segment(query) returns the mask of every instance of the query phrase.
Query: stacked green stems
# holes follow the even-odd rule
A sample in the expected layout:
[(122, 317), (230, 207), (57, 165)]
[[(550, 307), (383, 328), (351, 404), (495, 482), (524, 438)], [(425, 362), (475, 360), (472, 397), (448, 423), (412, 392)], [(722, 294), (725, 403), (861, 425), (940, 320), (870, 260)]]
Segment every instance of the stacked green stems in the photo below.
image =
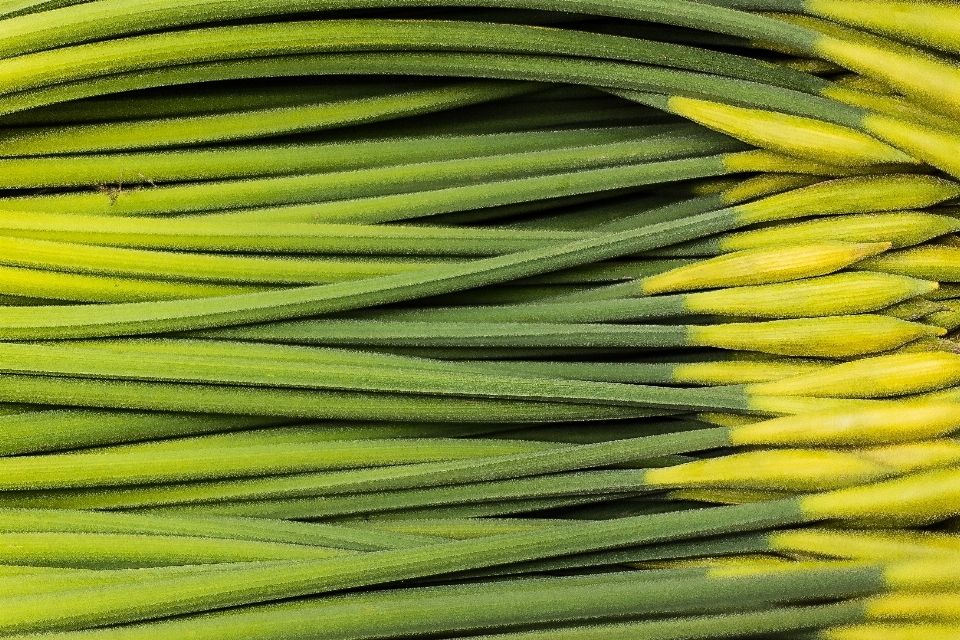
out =
[[(4, 628), (10, 632), (68, 629), (89, 624), (119, 623), (294, 596), (444, 573), (650, 542), (676, 540), (707, 534), (736, 533), (827, 519), (850, 518), (884, 509), (895, 501), (915, 518), (927, 520), (946, 517), (956, 512), (956, 470), (918, 474), (878, 484), (779, 501), (573, 524), (568, 527), (437, 544), (419, 549), (373, 552), (356, 556), (269, 566), (220, 571), (215, 574), (144, 582), (136, 589), (109, 587), (56, 593), (56, 617), (50, 617), (51, 595), (29, 596), (7, 600), (3, 618)], [(847, 577), (869, 578), (870, 588), (878, 591), (910, 584), (953, 584), (953, 566), (938, 561), (915, 563), (903, 566), (861, 565), (840, 571)]]
[(309, 519), (391, 512), (406, 509), (419, 509), (464, 504), (532, 499), (536, 500), (574, 496), (591, 496), (596, 500), (636, 494), (649, 490), (641, 470), (618, 470), (614, 471), (591, 471), (509, 480), (370, 494), (353, 494), (346, 496), (307, 496), (296, 498), (256, 499), (236, 501), (224, 499), (197, 504), (175, 505), (147, 508), (146, 512), (177, 513), (285, 519)]
[[(492, 5), (478, 0), (416, 0), (387, 5), (376, 0), (358, 0), (357, 4), (341, 2), (334, 7), (327, 2), (307, 0), (293, 4), (276, 2), (268, 4), (245, 2), (213, 11), (198, 3), (186, 5), (170, 3), (152, 8), (153, 12), (126, 10), (122, 17), (108, 24), (102, 22), (102, 16), (109, 16), (112, 4), (83, 6), (17, 19), (6, 24), (19, 27), (21, 36), (9, 36), (0, 51), (7, 56), (101, 38), (141, 32), (149, 30), (252, 16), (263, 16), (311, 10), (397, 6), (485, 7)], [(779, 37), (790, 38), (790, 45), (801, 48), (811, 40), (805, 30), (770, 20), (726, 10), (684, 2), (668, 6), (651, 0), (627, 8), (603, 2), (582, 5), (567, 0), (521, 0), (505, 5), (497, 4), (492, 8), (529, 8), (652, 21), (722, 33), (753, 39)]]
[[(16, 379), (26, 383), (27, 376), (37, 376), (31, 386), (36, 389), (45, 388), (43, 376), (53, 374), (74, 379), (82, 386), (84, 378), (89, 378), (89, 388), (115, 389), (117, 393), (149, 383), (158, 393), (150, 401), (174, 404), (178, 399), (159, 392), (181, 387), (184, 382), (205, 385), (211, 399), (219, 397), (218, 388), (225, 395), (242, 393), (286, 396), (296, 388), (317, 390), (317, 397), (370, 393), (369, 402), (404, 394), (414, 406), (420, 395), (426, 405), (442, 397), (483, 398), (532, 402), (590, 404), (667, 409), (689, 406), (701, 408), (743, 409), (747, 397), (739, 390), (692, 390), (645, 387), (608, 383), (492, 374), (451, 363), (421, 363), (400, 358), (367, 356), (368, 364), (343, 364), (344, 360), (364, 357), (360, 354), (328, 352), (327, 358), (307, 362), (270, 360), (266, 358), (220, 357), (215, 359), (203, 354), (152, 353), (123, 343), (112, 349), (72, 347), (67, 343), (46, 345), (7, 343), (2, 368), (13, 375), (7, 391), (16, 394)], [(418, 380), (410, 380), (406, 373), (412, 369), (418, 372)], [(187, 398), (179, 398), (183, 406), (187, 406)]]
[[(507, 281), (631, 254), (744, 226), (751, 223), (787, 219), (812, 213), (831, 214), (862, 212), (890, 206), (928, 206), (956, 195), (959, 189), (953, 183), (925, 176), (902, 176), (895, 178), (852, 178), (815, 185), (731, 208), (625, 232), (600, 235), (593, 239), (414, 272), (339, 284), (204, 299), (201, 303), (182, 301), (103, 306), (57, 306), (55, 314), (44, 307), (11, 307), (0, 309), (0, 334), (9, 339), (66, 338), (196, 329), (343, 311), (439, 294)], [(871, 187), (870, 198), (864, 198), (863, 186)]]
[(424, 190), (444, 189), (461, 185), (591, 169), (653, 162), (693, 156), (708, 156), (744, 149), (742, 144), (698, 127), (667, 126), (649, 129), (645, 138), (603, 144), (490, 155), (431, 162), (409, 163), (364, 169), (309, 174), (302, 168), (296, 176), (201, 182), (135, 189), (117, 186), (115, 191), (106, 193), (78, 193), (2, 199), (0, 203), (7, 210), (66, 213), (84, 215), (163, 215), (351, 199)]
[[(788, 579), (784, 576), (760, 576), (722, 579), (678, 571), (612, 573), (601, 576), (580, 576), (510, 580), (470, 585), (423, 587), (243, 609), (224, 614), (208, 614), (175, 621), (160, 621), (141, 626), (92, 631), (85, 635), (101, 638), (127, 638), (140, 631), (171, 638), (189, 628), (200, 638), (224, 638), (236, 630), (254, 628), (266, 638), (278, 637), (282, 627), (294, 623), (319, 637), (366, 638), (397, 630), (408, 633), (464, 632), (492, 627), (507, 630), (528, 623), (547, 625), (546, 633), (564, 631), (554, 625), (624, 617), (637, 618), (658, 615), (691, 615), (752, 609), (753, 615), (741, 613), (740, 627), (751, 617), (772, 622), (773, 615), (759, 612), (777, 602), (811, 603), (813, 584), (818, 577), (829, 595), (837, 599), (869, 595), (879, 590), (868, 570), (857, 576), (852, 569), (819, 567)], [(818, 610), (804, 625), (800, 612), (810, 614), (812, 608), (794, 610), (792, 617), (777, 609), (781, 627), (788, 619), (799, 627), (857, 621), (866, 617), (861, 602)], [(738, 590), (735, 602), (722, 595), (722, 586)], [(693, 601), (699, 587), (702, 600)], [(382, 615), (370, 616), (369, 611), (382, 611)]]
[(359, 551), (367, 551), (418, 546), (442, 541), (443, 537), (429, 535), (397, 532), (381, 532), (373, 529), (314, 523), (286, 522), (261, 519), (152, 515), (142, 514), (66, 510), (7, 509), (0, 511), (0, 529), (5, 533), (45, 533), (64, 532), (78, 534), (144, 534), (159, 535), (273, 542), (336, 548)]
[[(672, 454), (728, 446), (731, 436), (728, 428), (710, 428), (581, 445), (563, 445), (536, 442), (527, 444), (527, 453), (521, 453), (523, 443), (506, 441), (499, 445), (506, 452), (511, 446), (518, 452), (482, 457), (482, 442), (475, 445), (473, 460), (417, 463), (413, 456), (418, 440), (333, 442), (326, 456), (331, 464), (350, 465), (350, 452), (381, 451), (386, 456), (409, 456), (404, 465), (393, 465), (384, 457), (382, 468), (361, 468), (334, 473), (302, 474), (311, 465), (318, 468), (325, 461), (278, 460), (270, 454), (284, 454), (284, 446), (236, 448), (216, 469), (202, 466), (215, 452), (199, 450), (189, 460), (177, 457), (181, 450), (169, 452), (144, 450), (63, 454), (55, 459), (79, 473), (93, 468), (106, 475), (83, 480), (65, 470), (56, 478), (47, 470), (48, 480), (24, 477), (17, 469), (44, 467), (51, 458), (31, 456), (4, 459), (3, 466), (10, 485), (3, 502), (10, 506), (46, 506), (54, 508), (97, 508), (201, 501), (210, 499), (256, 497), (276, 495), (340, 495), (350, 493), (421, 488), (533, 476), (613, 465)], [(169, 479), (197, 477), (220, 478), (216, 483), (109, 489), (109, 485), (128, 484), (134, 480), (131, 474), (151, 474), (156, 479), (161, 472)], [(229, 474), (264, 474), (242, 464), (246, 461), (287, 465), (289, 474), (300, 463), (302, 475), (229, 481)], [(85, 487), (97, 481), (102, 489), (94, 493), (81, 491), (30, 493), (21, 490), (62, 486)], [(437, 444), (436, 455), (445, 455)], [(457, 441), (446, 448), (454, 451)], [(459, 455), (470, 454), (465, 448)], [(9, 492), (18, 487), (22, 492)]]
[(156, 183), (248, 177), (260, 177), (353, 170), (387, 165), (538, 151), (630, 141), (664, 129), (657, 126), (622, 126), (455, 136), (408, 136), (398, 139), (387, 138), (357, 141), (222, 146), (208, 149), (181, 149), (159, 152), (150, 151), (93, 155), (0, 159), (2, 174), (0, 185), (4, 188), (79, 186), (115, 183), (122, 179), (127, 183), (139, 184), (146, 177)]
[[(437, 88), (445, 82), (428, 79), (399, 79), (393, 82), (372, 83), (356, 78), (339, 79), (328, 78), (314, 83), (296, 84), (283, 80), (241, 83), (226, 83), (177, 88), (166, 91), (149, 90), (120, 96), (113, 95), (39, 108), (2, 117), (0, 121), (9, 126), (32, 127), (51, 125), (59, 126), (108, 122), (127, 119), (149, 119), (270, 108), (275, 108), (389, 95), (414, 89)], [(529, 83), (526, 91), (510, 97), (521, 97), (529, 93), (537, 94), (543, 92), (541, 85)]]
[[(170, 32), (110, 40), (4, 59), (0, 64), (0, 92), (8, 94), (53, 84), (158, 67), (254, 57), (352, 51), (431, 50), (508, 52), (513, 53), (602, 58), (660, 65), (666, 58), (671, 66), (755, 82), (776, 83), (804, 91), (814, 91), (824, 86), (823, 80), (782, 67), (770, 67), (748, 57), (723, 55), (716, 52), (666, 43), (563, 29), (534, 28), (522, 25), (453, 21), (325, 20), (257, 24)], [(64, 56), (69, 56), (70, 66), (56, 66)], [(98, 60), (93, 67), (88, 60)]]
[[(676, 455), (628, 461), (627, 469), (530, 476), (529, 470), (519, 474), (525, 478), (492, 481), (489, 476), (480, 484), (462, 483), (431, 488), (436, 478), (423, 485), (412, 484), (400, 491), (371, 494), (349, 486), (363, 481), (365, 473), (323, 473), (290, 477), (158, 486), (133, 489), (122, 487), (100, 491), (7, 494), (2, 502), (7, 505), (55, 508), (124, 508), (163, 505), (187, 505), (173, 508), (172, 512), (283, 518), (312, 518), (443, 505), (588, 494), (607, 495), (691, 488), (709, 491), (727, 489), (786, 494), (815, 487), (842, 487), (899, 476), (906, 472), (950, 466), (958, 455), (950, 455), (950, 443), (918, 443), (843, 453), (812, 449), (791, 449), (740, 453), (704, 461)], [(104, 461), (118, 466), (126, 460), (145, 460), (144, 469), (164, 466), (166, 451), (104, 451)], [(885, 463), (883, 456), (901, 455), (907, 458), (940, 446), (944, 460), (919, 459), (905, 465)], [(690, 449), (703, 446), (702, 438), (712, 434), (687, 431), (673, 435), (672, 442), (688, 440)], [(58, 488), (66, 485), (57, 477), (45, 485), (43, 479), (15, 485), (10, 489)], [(430, 464), (418, 468), (379, 471), (381, 481), (394, 471), (409, 478), (410, 472), (429, 472)], [(559, 458), (584, 451), (531, 442), (557, 452)], [(76, 455), (59, 459), (63, 465), (75, 462), (81, 473), (86, 459)], [(188, 466), (196, 457), (187, 455), (188, 460), (178, 472), (186, 477), (195, 472)], [(649, 436), (650, 440), (631, 439), (640, 446), (658, 443), (666, 439)], [(219, 469), (200, 480), (229, 476), (233, 471)], [(123, 485), (125, 480), (111, 474), (107, 485)], [(471, 461), (473, 468), (503, 461)], [(592, 451), (616, 451), (616, 447), (594, 446)], [(76, 488), (97, 486), (89, 481), (79, 481)], [(22, 465), (13, 464), (13, 470), (4, 470), (16, 474)], [(225, 458), (238, 452), (226, 449)]]
[[(787, 2), (801, 16), (765, 16), (687, 0), (497, 0), (297, 0), (280, 2), (0, 0), (0, 65), (1, 123), (16, 123), (0, 146), (0, 250), (0, 547), (0, 636), (53, 638), (228, 637), (250, 632), (270, 637), (475, 636), (492, 640), (727, 637), (746, 634), (848, 640), (891, 634), (950, 634), (959, 576), (954, 535), (907, 532), (959, 516), (957, 357), (950, 355), (957, 262), (955, 217), (937, 205), (960, 197), (956, 154), (960, 72), (937, 55), (808, 17), (827, 17), (916, 41), (915, 11), (901, 28), (833, 0)], [(813, 61), (734, 55), (748, 47), (789, 51)], [(815, 77), (847, 70), (858, 77), (834, 83)], [(933, 48), (948, 41), (931, 28)]]
[(482, 81), (473, 81), (356, 99), (213, 114), (185, 115), (164, 119), (121, 121), (114, 123), (82, 124), (69, 126), (31, 127), (12, 127), (0, 147), (4, 156), (20, 156), (83, 153), (114, 150), (158, 148), (272, 137), (367, 123), (438, 111), (500, 98), (528, 89), (525, 84)]
[[(267, 638), (280, 637), (283, 626), (295, 621), (306, 632), (332, 638), (373, 638), (392, 628), (410, 633), (477, 630), (491, 627), (518, 628), (528, 619), (543, 623), (572, 623), (621, 617), (643, 617), (653, 615), (692, 615), (741, 609), (757, 611), (777, 601), (811, 602), (816, 578), (823, 580), (826, 592), (835, 599), (869, 595), (879, 590), (867, 569), (858, 576), (849, 568), (822, 566), (803, 572), (791, 579), (774, 575), (733, 578), (713, 578), (697, 572), (663, 571), (645, 575), (634, 572), (610, 573), (603, 577), (589, 576), (511, 580), (454, 586), (448, 585), (405, 589), (240, 609), (226, 614), (193, 616), (179, 621), (159, 621), (142, 626), (63, 634), (62, 637), (124, 638), (143, 631), (169, 638), (186, 629), (194, 629), (199, 638), (225, 638), (240, 629), (255, 627)], [(814, 616), (808, 625), (852, 621), (864, 618), (863, 604), (837, 605), (831, 615)], [(715, 584), (716, 593), (694, 604), (695, 588)], [(384, 615), (370, 616), (369, 611), (382, 611)], [(735, 603), (726, 599), (736, 590)], [(416, 611), (429, 615), (417, 617)]]
[[(738, 454), (731, 457), (686, 463), (669, 455), (734, 445), (805, 446), (880, 444), (902, 442), (955, 430), (957, 409), (953, 405), (908, 406), (848, 403), (844, 412), (804, 415), (735, 427), (698, 429), (696, 424), (665, 424), (662, 434), (605, 441), (582, 445), (559, 445), (533, 441), (529, 452), (464, 460), (274, 478), (220, 480), (210, 483), (78, 491), (6, 493), (4, 505), (55, 508), (111, 508), (275, 497), (332, 496), (362, 492), (445, 487), (438, 490), (400, 494), (367, 496), (382, 508), (408, 499), (437, 500), (483, 500), (487, 490), (546, 492), (560, 490), (577, 493), (592, 477), (606, 488), (625, 481), (633, 492), (676, 487), (712, 487), (747, 486), (759, 489), (801, 489), (811, 486), (840, 486), (901, 475), (906, 471), (949, 464), (950, 458), (923, 460), (924, 443), (904, 445), (899, 454), (904, 460), (921, 453), (918, 461), (898, 468), (896, 447), (863, 454), (796, 449)], [(201, 476), (186, 462), (176, 465), (176, 455), (185, 448), (152, 444), (106, 449), (89, 454), (60, 455), (61, 477), (27, 478), (17, 470), (42, 464), (48, 457), (9, 458), (2, 467), (12, 475), (10, 489), (25, 489), (92, 486), (74, 477), (95, 463), (107, 485), (130, 484), (128, 467), (135, 461), (138, 472), (166, 473), (168, 478)], [(653, 467), (646, 471), (602, 472), (572, 478), (568, 487), (557, 472), (621, 465)], [(358, 447), (374, 450), (383, 441), (349, 442), (333, 442), (342, 457)], [(235, 460), (227, 457), (216, 465), (227, 470), (203, 470), (207, 479), (231, 474)], [(190, 448), (190, 459), (203, 459), (204, 454), (224, 448), (214, 439), (211, 446)], [(301, 502), (308, 509), (324, 509), (337, 501)], [(354, 508), (363, 501), (343, 500), (345, 508)], [(486, 488), (461, 486), (473, 482), (487, 482)], [(488, 483), (513, 478), (531, 478), (520, 482)], [(894, 424), (901, 430), (895, 435), (883, 432)], [(271, 452), (252, 448), (250, 452), (267, 455)], [(278, 506), (296, 508), (296, 501)], [(240, 449), (223, 449), (232, 455)], [(520, 444), (504, 440), (503, 446)]]
[[(483, 423), (518, 423), (636, 418), (662, 414), (665, 410), (591, 403), (549, 403), (533, 401), (400, 394), (165, 383), (151, 383), (147, 386), (136, 382), (100, 380), (65, 376), (55, 379), (39, 376), (5, 376), (0, 396), (67, 407), (183, 412), (271, 417), (358, 421), (425, 421)], [(148, 396), (143, 393), (147, 388), (152, 393)]]
[[(752, 41), (770, 43), (827, 59), (893, 84), (910, 95), (929, 98), (930, 92), (919, 75), (883, 64), (876, 50), (892, 45), (902, 65), (916, 71), (949, 76), (948, 64), (918, 50), (885, 43), (852, 43), (825, 35), (816, 30), (766, 17), (693, 2), (672, 3), (669, 7), (654, 0), (624, 7), (613, 2), (596, 2), (586, 6), (566, 0), (517, 0), (508, 7), (546, 9), (637, 19), (695, 28), (747, 38)], [(39, 50), (50, 47), (166, 26), (195, 24), (224, 18), (302, 10), (308, 6), (313, 9), (329, 7), (326, 3), (304, 2), (278, 9), (278, 5), (237, 5), (222, 13), (201, 11), (199, 6), (168, 5), (165, 10), (155, 7), (149, 17), (140, 12), (130, 12), (123, 24), (98, 22), (98, 11), (108, 12), (111, 6), (82, 5), (34, 17), (28, 16), (15, 20), (17, 37), (8, 39), (7, 55)], [(484, 0), (457, 2), (453, 0), (413, 0), (403, 6), (445, 5), (450, 6), (487, 6)], [(356, 6), (376, 6), (380, 3), (360, 0)], [(956, 102), (951, 95), (947, 105), (952, 108)], [(343, 8), (346, 3), (338, 3), (337, 8)]]
[[(917, 136), (909, 133), (905, 135), (900, 122), (894, 119), (889, 122), (883, 122), (877, 123), (870, 119), (870, 112), (864, 108), (842, 104), (831, 99), (826, 99), (820, 105), (822, 113), (818, 116), (814, 116), (812, 112), (797, 115), (805, 115), (825, 119), (829, 122), (868, 129), (872, 132), (878, 132), (882, 137), (892, 137), (895, 141), (908, 146), (913, 153), (919, 151), (921, 156), (933, 158), (933, 162), (939, 166), (945, 162), (951, 167), (949, 160), (937, 147), (936, 141), (918, 143)], [(829, 86), (824, 87), (824, 82), (811, 76), (803, 76), (798, 73), (798, 80), (801, 76), (805, 82), (794, 82), (793, 86), (805, 83), (808, 90), (816, 90), (819, 94), (830, 95)], [(614, 44), (619, 39), (608, 36), (595, 36), (609, 39), (609, 46), (604, 47), (604, 53), (602, 57), (608, 57), (617, 58), (617, 54), (612, 53), (615, 48)], [(699, 69), (705, 65), (709, 66), (718, 54), (711, 52), (698, 56), (704, 60), (698, 61)], [(805, 33), (808, 39), (816, 40), (821, 36), (815, 31), (799, 27), (794, 27), (794, 35), (797, 35), (797, 30)], [(745, 75), (738, 68), (743, 66), (740, 60), (733, 60), (729, 70), (723, 71), (741, 76)], [(788, 109), (790, 104), (799, 104), (805, 94), (801, 93), (794, 95), (792, 101), (781, 101), (781, 108), (786, 104), (789, 113), (797, 113)], [(456, 46), (465, 49), (473, 48), (469, 41), (470, 34), (462, 35)], [(514, 51), (544, 53), (543, 49), (522, 49), (510, 48)], [(588, 46), (576, 52), (573, 55), (592, 55)], [(421, 27), (430, 28), (437, 28), (438, 23), (432, 23), (421, 21)], [(920, 136), (926, 135), (936, 137), (937, 133), (933, 130), (925, 130), (920, 132)], [(762, 70), (761, 76), (769, 76), (776, 68), (768, 68)], [(658, 62), (662, 61), (664, 56), (659, 53), (651, 57)], [(489, 51), (491, 44), (494, 40), (488, 37), (484, 44)], [(568, 55), (574, 52), (568, 50), (559, 50), (552, 52)], [(509, 39), (514, 45), (519, 41), (515, 36)], [(475, 31), (481, 31), (488, 26), (476, 26)], [(581, 38), (589, 39), (590, 34), (580, 34)], [(419, 46), (430, 38), (425, 37), (420, 40)], [(377, 47), (385, 46), (382, 41), (377, 41)], [(41, 53), (32, 56), (42, 58), (45, 54)], [(776, 21), (769, 21), (767, 26), (772, 26)], [(832, 111), (832, 117), (822, 117)], [(492, 28), (499, 28), (503, 26), (487, 25)], [(569, 34), (574, 32), (567, 31), (565, 35), (569, 40)], [(837, 116), (840, 112), (845, 112), (845, 116)], [(119, 60), (123, 56), (116, 56), (115, 59)], [(752, 76), (747, 75), (756, 80), (756, 74)], [(139, 38), (131, 38), (130, 41), (135, 41)], [(668, 46), (666, 45), (654, 45), (654, 49), (658, 46)], [(247, 38), (252, 42), (256, 38)], [(746, 93), (747, 87), (740, 93)], [(514, 27), (519, 30), (524, 27)], [(86, 45), (87, 48), (96, 45)], [(788, 26), (781, 23), (781, 27)], [(832, 103), (833, 107), (826, 107)], [(839, 123), (838, 119), (845, 121)], [(82, 45), (79, 49), (85, 49)], [(603, 83), (597, 83), (603, 87)], [(741, 14), (741, 17), (748, 14)], [(265, 52), (258, 52), (262, 55)]]
[(4, 111), (10, 113), (69, 100), (151, 87), (218, 80), (281, 76), (364, 74), (437, 76), (566, 83), (635, 91), (688, 92), (714, 99), (740, 102), (852, 127), (861, 121), (866, 111), (831, 99), (759, 83), (686, 71), (597, 59), (526, 54), (389, 52), (385, 53), (331, 53), (319, 55), (290, 55), (274, 58), (251, 58), (191, 64), (114, 74), (18, 91), (5, 96)]
[[(194, 253), (180, 255), (131, 253), (103, 248), (85, 248), (78, 245), (104, 245), (118, 247), (163, 249), (200, 252), (295, 254), (330, 255), (345, 256), (338, 261), (351, 269), (375, 268), (375, 255), (388, 266), (392, 258), (399, 265), (414, 265), (431, 257), (469, 257), (512, 253), (534, 246), (551, 246), (596, 235), (584, 232), (501, 230), (466, 227), (424, 227), (408, 225), (337, 225), (296, 223), (271, 225), (265, 228), (259, 224), (238, 224), (227, 226), (198, 219), (139, 219), (9, 212), (1, 223), (3, 236), (18, 239), (5, 241), (13, 259), (18, 255), (30, 266), (53, 263), (63, 268), (74, 264), (103, 269), (106, 262), (129, 267), (138, 262), (145, 266), (163, 267), (182, 277), (207, 273), (216, 276), (218, 266), (241, 260), (254, 277), (257, 271), (309, 271), (303, 268), (263, 256), (221, 258)], [(36, 238), (47, 243), (18, 242), (22, 238)], [(38, 257), (29, 262), (27, 258), (31, 253)], [(70, 252), (57, 251), (69, 246)]]
[[(225, 223), (303, 223), (318, 222), (358, 224), (374, 224), (488, 207), (508, 205), (573, 194), (583, 194), (608, 190), (629, 188), (686, 179), (717, 176), (749, 170), (751, 160), (765, 160), (756, 156), (740, 156), (734, 152), (722, 153), (723, 149), (743, 149), (739, 143), (721, 139), (719, 153), (648, 162), (617, 164), (578, 171), (565, 170), (555, 173), (523, 175), (477, 184), (454, 184), (427, 190), (354, 197), (350, 199), (274, 205), (255, 208), (237, 208), (223, 212), (201, 211), (206, 222)], [(104, 207), (100, 198), (93, 198), (95, 207)]]

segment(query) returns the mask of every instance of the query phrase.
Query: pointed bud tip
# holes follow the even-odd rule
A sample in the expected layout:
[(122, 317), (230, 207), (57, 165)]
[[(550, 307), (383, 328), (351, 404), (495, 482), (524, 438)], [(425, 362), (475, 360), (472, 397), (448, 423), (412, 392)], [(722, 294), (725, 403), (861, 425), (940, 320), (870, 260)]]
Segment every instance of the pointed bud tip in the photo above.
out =
[(869, 257), (883, 253), (893, 248), (893, 242), (876, 242), (874, 243), (857, 243), (854, 251), (856, 256), (863, 258)]

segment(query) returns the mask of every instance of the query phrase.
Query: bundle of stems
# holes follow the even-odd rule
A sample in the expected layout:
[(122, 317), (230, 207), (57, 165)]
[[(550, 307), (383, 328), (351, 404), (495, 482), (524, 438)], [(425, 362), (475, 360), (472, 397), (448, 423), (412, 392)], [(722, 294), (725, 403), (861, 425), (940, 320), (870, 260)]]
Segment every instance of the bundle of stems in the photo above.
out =
[(804, 0), (232, 0), (0, 0), (0, 637), (13, 639), (480, 638), (492, 640), (764, 638), (844, 640), (960, 637), (960, 441), (960, 215), (958, 10), (939, 2)]

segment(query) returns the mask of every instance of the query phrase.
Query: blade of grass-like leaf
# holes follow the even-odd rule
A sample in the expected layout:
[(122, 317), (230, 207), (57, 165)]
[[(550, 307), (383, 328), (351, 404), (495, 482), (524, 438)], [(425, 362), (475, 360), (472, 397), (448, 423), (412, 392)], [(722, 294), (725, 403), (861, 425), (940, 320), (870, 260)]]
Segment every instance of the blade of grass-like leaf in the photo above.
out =
[(345, 345), (358, 347), (411, 349), (454, 348), (487, 348), (510, 349), (552, 348), (562, 354), (565, 348), (635, 348), (715, 347), (794, 356), (839, 358), (894, 349), (919, 338), (943, 336), (946, 330), (874, 314), (777, 320), (760, 323), (745, 322), (717, 324), (661, 325), (576, 324), (521, 322), (509, 323), (430, 322), (325, 320), (280, 322), (257, 326), (207, 330), (189, 334), (197, 337), (220, 338), (300, 344)]

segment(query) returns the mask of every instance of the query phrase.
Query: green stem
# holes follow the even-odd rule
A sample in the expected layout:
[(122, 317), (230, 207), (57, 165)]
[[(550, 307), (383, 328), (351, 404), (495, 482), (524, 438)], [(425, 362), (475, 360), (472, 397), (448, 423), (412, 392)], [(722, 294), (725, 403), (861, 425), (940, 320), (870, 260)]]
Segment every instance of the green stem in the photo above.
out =
[[(479, 256), (510, 253), (539, 246), (550, 246), (595, 235), (587, 233), (556, 231), (533, 231), (447, 227), (303, 224), (279, 224), (267, 226), (255, 223), (226, 225), (195, 219), (153, 219), (10, 212), (0, 223), (4, 236), (28, 237), (70, 243), (216, 252), (296, 253), (358, 256), (412, 256)], [(108, 249), (85, 249), (71, 245), (69, 251), (48, 253), (62, 254), (61, 264), (102, 262), (147, 264), (146, 256), (112, 252)], [(201, 256), (186, 255), (168, 260), (152, 259), (151, 263), (169, 264), (172, 268), (190, 269), (189, 274), (212, 269), (216, 261), (223, 265), (227, 260), (206, 260)], [(42, 246), (8, 241), (12, 256), (18, 246), (21, 252)]]
[(511, 177), (479, 184), (456, 185), (430, 190), (312, 203), (284, 205), (207, 214), (201, 219), (222, 224), (269, 223), (315, 223), (319, 222), (361, 224), (373, 224), (487, 207), (506, 205), (574, 194), (580, 194), (728, 174), (736, 172), (724, 163), (734, 153), (723, 153), (743, 149), (743, 144), (726, 139), (719, 140), (715, 138), (704, 147), (703, 152), (719, 151), (723, 155), (707, 155), (573, 171), (565, 171), (544, 175)]
[(648, 490), (643, 470), (617, 470), (613, 471), (590, 471), (468, 484), (460, 484), (433, 488), (371, 493), (362, 493), (339, 497), (326, 495), (308, 496), (267, 500), (219, 501), (196, 505), (170, 506), (148, 509), (147, 512), (175, 514), (193, 514), (280, 519), (308, 519), (369, 514), (482, 502), (539, 499), (574, 496), (592, 496), (596, 499), (631, 495)]
[[(312, 471), (373, 467), (481, 458), (544, 450), (544, 445), (520, 441), (426, 438), (406, 439), (339, 441), (237, 447), (214, 450), (199, 448), (189, 450), (157, 451), (145, 450), (65, 453), (55, 456), (14, 456), (0, 459), (0, 488), (7, 490), (41, 489), (119, 485), (300, 473)], [(556, 449), (557, 445), (549, 445), (548, 450)]]
[(550, 403), (514, 400), (410, 395), (189, 384), (151, 383), (147, 389), (141, 382), (106, 381), (67, 377), (3, 375), (0, 379), (0, 398), (14, 402), (32, 402), (79, 407), (160, 411), (182, 411), (219, 414), (334, 420), (383, 421), (423, 421), (489, 423), (511, 423), (617, 419), (661, 415), (664, 411), (593, 404)]
[(0, 455), (35, 453), (118, 442), (142, 440), (256, 427), (265, 427), (283, 424), (288, 421), (282, 418), (204, 415), (181, 413), (155, 413), (57, 409), (0, 416)]
[[(2, 117), (0, 122), (8, 126), (76, 125), (130, 119), (149, 119), (286, 107), (380, 96), (414, 90), (438, 88), (438, 81), (430, 79), (399, 79), (375, 84), (356, 79), (323, 78), (318, 82), (306, 84), (294, 84), (288, 80), (270, 80), (181, 87), (165, 91), (150, 90), (124, 95), (113, 95), (45, 107)], [(515, 97), (541, 93), (544, 89), (539, 85), (528, 83), (526, 91)]]
[(143, 180), (139, 173), (156, 183), (182, 181), (274, 176), (352, 170), (397, 164), (454, 159), (595, 145), (637, 140), (662, 127), (604, 127), (568, 130), (476, 135), (404, 137), (345, 142), (234, 146), (215, 149), (181, 149), (176, 151), (119, 153), (100, 155), (0, 159), (0, 188), (13, 188), (96, 185)]
[(113, 569), (280, 560), (303, 560), (333, 557), (354, 552), (311, 545), (219, 538), (147, 534), (143, 532), (132, 534), (49, 532), (13, 532), (0, 534), (0, 561), (6, 564), (93, 569)]
[[(185, 115), (164, 119), (146, 119), (108, 123), (10, 128), (0, 143), (0, 153), (7, 157), (98, 152), (114, 150), (143, 149), (205, 144), (294, 134), (362, 124), (445, 110), (497, 99), (529, 90), (528, 85), (510, 82), (471, 81), (447, 84), (443, 86), (340, 101), (325, 100), (320, 103), (213, 114)], [(148, 183), (135, 173), (127, 177), (134, 182)]]
[(546, 347), (667, 348), (691, 346), (684, 325), (635, 325), (515, 322), (443, 322), (330, 320), (309, 320), (230, 329), (214, 329), (191, 334), (203, 338), (274, 342), (290, 344), (365, 347)]
[(474, 636), (478, 640), (703, 640), (711, 638), (748, 637), (762, 638), (759, 634), (772, 634), (761, 636), (770, 640), (808, 640), (823, 636), (793, 636), (792, 631), (812, 630), (862, 621), (864, 617), (863, 605), (858, 602), (804, 607), (774, 608), (746, 613), (735, 613), (726, 615), (667, 619), (591, 626), (557, 627), (542, 630)]
[(0, 532), (56, 532), (172, 535), (272, 542), (329, 547), (362, 551), (412, 547), (442, 541), (430, 535), (395, 532), (381, 532), (372, 529), (313, 523), (285, 522), (260, 519), (175, 516), (85, 511), (32, 509), (0, 509)]

